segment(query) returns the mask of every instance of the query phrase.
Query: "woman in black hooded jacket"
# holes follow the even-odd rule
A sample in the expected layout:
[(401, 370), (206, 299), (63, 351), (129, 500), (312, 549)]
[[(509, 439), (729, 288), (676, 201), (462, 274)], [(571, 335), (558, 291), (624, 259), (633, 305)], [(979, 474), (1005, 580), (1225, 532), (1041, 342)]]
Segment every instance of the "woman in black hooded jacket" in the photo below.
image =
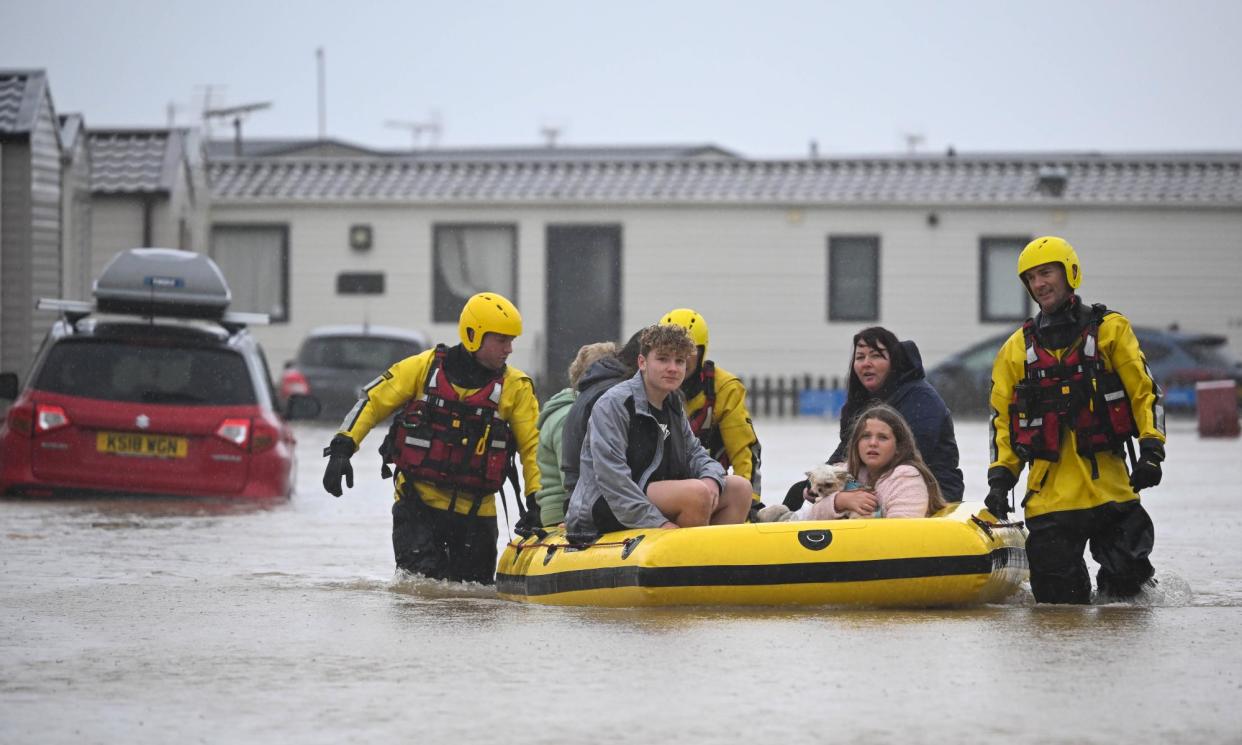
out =
[[(914, 341), (899, 341), (891, 331), (879, 326), (864, 329), (854, 335), (846, 398), (840, 417), (840, 442), (827, 462), (838, 463), (846, 461), (845, 448), (855, 420), (872, 403), (883, 402), (898, 410), (909, 424), (923, 458), (935, 477), (946, 501), (961, 501), (964, 487), (951, 414), (937, 391), (926, 381), (920, 353)], [(794, 510), (801, 506), (807, 481), (800, 481), (789, 489), (783, 504)]]

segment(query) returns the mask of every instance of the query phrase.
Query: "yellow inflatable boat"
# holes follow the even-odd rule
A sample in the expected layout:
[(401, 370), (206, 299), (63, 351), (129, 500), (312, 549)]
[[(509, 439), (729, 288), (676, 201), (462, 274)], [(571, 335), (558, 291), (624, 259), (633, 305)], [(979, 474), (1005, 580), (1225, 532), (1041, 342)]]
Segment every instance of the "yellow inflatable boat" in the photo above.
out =
[(1024, 530), (1021, 523), (996, 522), (980, 503), (958, 503), (924, 519), (867, 519), (749, 524), (671, 530), (641, 529), (609, 533), (587, 546), (571, 545), (559, 530), (509, 543), (499, 562), (496, 583), (500, 596), (510, 600), (554, 605), (631, 606), (697, 605), (845, 605), (883, 607), (964, 606), (998, 601), (1012, 594), (1028, 576)]

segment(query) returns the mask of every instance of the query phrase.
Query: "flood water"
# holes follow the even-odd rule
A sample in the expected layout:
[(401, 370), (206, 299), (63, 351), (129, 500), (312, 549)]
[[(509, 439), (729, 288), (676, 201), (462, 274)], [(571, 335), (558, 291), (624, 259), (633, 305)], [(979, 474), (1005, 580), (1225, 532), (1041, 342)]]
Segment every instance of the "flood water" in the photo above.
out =
[[(335, 500), (319, 488), (327, 428), (299, 430), (299, 491), (292, 501), (260, 506), (180, 500), (0, 501), (0, 741), (5, 743), (178, 742), (571, 742), (985, 742), (1241, 742), (1242, 733), (1242, 442), (1198, 439), (1191, 421), (1172, 422), (1164, 483), (1143, 499), (1155, 521), (1158, 591), (1136, 603), (1081, 607), (1035, 607), (1026, 591), (1002, 604), (969, 609), (914, 611), (767, 608), (591, 609), (530, 606), (499, 600), (490, 589), (399, 578), (392, 571), (388, 493), (369, 439), (355, 460), (356, 488)], [(770, 502), (835, 445), (835, 421), (759, 421)], [(985, 494), (986, 427), (981, 423), (958, 423), (969, 497)]]

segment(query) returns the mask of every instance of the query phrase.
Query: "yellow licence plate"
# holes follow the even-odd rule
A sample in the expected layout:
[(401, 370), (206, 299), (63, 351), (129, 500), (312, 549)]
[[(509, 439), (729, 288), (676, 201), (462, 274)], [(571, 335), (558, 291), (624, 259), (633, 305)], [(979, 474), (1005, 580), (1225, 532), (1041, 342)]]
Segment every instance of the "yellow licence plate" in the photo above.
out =
[(133, 456), (167, 458), (186, 458), (188, 450), (187, 438), (133, 433), (98, 432), (97, 437), (97, 448), (99, 452)]

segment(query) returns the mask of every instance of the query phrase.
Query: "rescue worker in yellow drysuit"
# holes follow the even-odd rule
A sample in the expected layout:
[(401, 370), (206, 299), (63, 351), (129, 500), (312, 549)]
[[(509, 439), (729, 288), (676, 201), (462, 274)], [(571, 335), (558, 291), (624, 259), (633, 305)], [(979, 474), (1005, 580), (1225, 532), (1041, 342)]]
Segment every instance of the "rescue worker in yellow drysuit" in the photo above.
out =
[(387, 477), (389, 462), (396, 466), (392, 540), (397, 567), (432, 578), (492, 584), (497, 557), (496, 493), (507, 479), (516, 491), (516, 459), (521, 461), (527, 506), (541, 486), (536, 458), (538, 405), (530, 377), (506, 363), (514, 340), (523, 330), (518, 308), (500, 294), (484, 292), (469, 298), (459, 317), (460, 344), (450, 347), (441, 345), (398, 362), (369, 384), (324, 453), (330, 457), (323, 480), (326, 491), (340, 497), (342, 476), (350, 488), (354, 479), (349, 459), (371, 429), (399, 410), (382, 450)]
[[(1033, 595), (1038, 603), (1089, 603), (1092, 588), (1082, 553), (1087, 544), (1100, 567), (1095, 581), (1101, 598), (1127, 598), (1139, 593), (1155, 572), (1148, 558), (1154, 542), (1154, 528), (1137, 492), (1160, 483), (1165, 439), (1162, 396), (1127, 318), (1100, 305), (1086, 305), (1075, 292), (1083, 279), (1078, 257), (1071, 245), (1059, 237), (1041, 237), (1028, 244), (1019, 256), (1017, 274), (1041, 310), (1001, 346), (993, 367), (991, 396), (991, 457), (987, 506), (998, 518), (1005, 519), (1010, 508), (1009, 494), (1024, 466), (1030, 464), (1026, 488), (1021, 500), (1029, 533), (1027, 545)], [(1137, 457), (1130, 439), (1136, 437), (1140, 443)], [(1126, 451), (1134, 464), (1127, 473)]]

